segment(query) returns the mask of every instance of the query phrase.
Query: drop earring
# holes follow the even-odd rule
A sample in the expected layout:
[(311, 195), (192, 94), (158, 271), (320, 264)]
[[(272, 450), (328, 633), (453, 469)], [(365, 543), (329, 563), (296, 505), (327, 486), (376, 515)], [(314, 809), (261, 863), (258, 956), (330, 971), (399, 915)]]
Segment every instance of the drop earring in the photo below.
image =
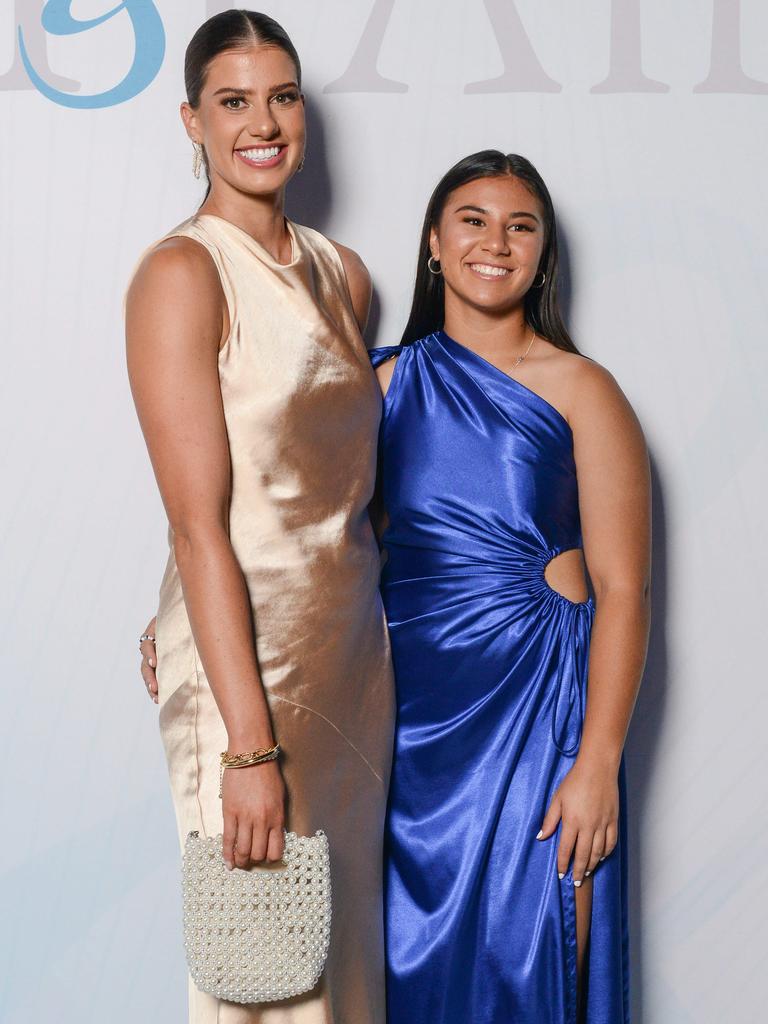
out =
[(193, 142), (193, 148), (194, 152), (193, 159), (193, 173), (195, 177), (199, 179), (200, 177), (203, 161), (203, 148), (201, 144), (197, 142)]

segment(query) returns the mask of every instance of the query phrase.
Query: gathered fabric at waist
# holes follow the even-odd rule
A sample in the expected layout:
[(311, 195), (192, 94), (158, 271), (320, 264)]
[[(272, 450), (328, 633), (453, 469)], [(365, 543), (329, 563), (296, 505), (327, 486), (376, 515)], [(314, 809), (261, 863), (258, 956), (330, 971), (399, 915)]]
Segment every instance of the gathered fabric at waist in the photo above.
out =
[(484, 548), (471, 553), (459, 552), (433, 547), (415, 547), (390, 543), (386, 545), (387, 558), (382, 573), (382, 590), (413, 585), (410, 589), (433, 589), (428, 585), (443, 586), (448, 594), (465, 595), (472, 591), (481, 592), (488, 588), (506, 590), (510, 598), (548, 600), (578, 609), (595, 607), (591, 597), (582, 602), (572, 601), (551, 587), (545, 577), (545, 570), (551, 560), (575, 545), (548, 548), (531, 545), (511, 550)]

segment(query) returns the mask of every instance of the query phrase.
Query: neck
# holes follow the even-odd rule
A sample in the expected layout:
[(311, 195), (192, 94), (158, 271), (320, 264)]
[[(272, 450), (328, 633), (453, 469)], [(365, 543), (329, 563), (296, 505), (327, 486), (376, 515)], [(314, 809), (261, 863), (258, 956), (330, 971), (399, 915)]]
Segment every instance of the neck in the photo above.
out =
[(290, 261), (291, 245), (285, 222), (285, 189), (265, 195), (248, 195), (231, 188), (218, 187), (215, 182), (211, 192), (197, 212), (212, 214), (228, 220), (247, 232), (279, 262)]
[(522, 303), (501, 315), (494, 316), (486, 311), (457, 302), (451, 294), (446, 293), (444, 329), (449, 336), (486, 357), (505, 356), (517, 357), (527, 351), (533, 332), (526, 322)]

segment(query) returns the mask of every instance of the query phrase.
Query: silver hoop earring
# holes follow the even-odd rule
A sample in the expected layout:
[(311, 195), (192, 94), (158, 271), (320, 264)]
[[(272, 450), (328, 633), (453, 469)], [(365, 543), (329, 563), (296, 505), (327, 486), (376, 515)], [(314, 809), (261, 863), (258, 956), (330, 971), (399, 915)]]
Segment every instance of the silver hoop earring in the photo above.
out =
[(439, 260), (436, 260), (433, 255), (430, 255), (427, 262), (427, 266), (430, 273), (435, 276), (439, 276), (442, 272), (441, 267), (436, 270), (433, 268), (433, 264), (439, 264)]
[(305, 163), (305, 158), (303, 155), (297, 167), (297, 173), (299, 173), (303, 170)]
[(539, 289), (543, 287), (546, 281), (546, 272), (541, 271), (542, 276), (542, 280), (540, 284), (533, 283), (531, 287)]
[(193, 142), (193, 148), (194, 152), (193, 159), (193, 173), (195, 177), (199, 179), (200, 177), (203, 161), (203, 148), (201, 144), (197, 142)]

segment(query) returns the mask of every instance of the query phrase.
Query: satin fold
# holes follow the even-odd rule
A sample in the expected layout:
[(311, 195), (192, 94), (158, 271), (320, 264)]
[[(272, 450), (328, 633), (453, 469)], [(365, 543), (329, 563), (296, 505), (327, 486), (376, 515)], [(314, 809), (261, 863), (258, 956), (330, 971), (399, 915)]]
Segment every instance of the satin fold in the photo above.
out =
[[(556, 860), (560, 829), (547, 841), (535, 840), (553, 793), (574, 762), (582, 733), (593, 601), (573, 602), (551, 588), (543, 575), (550, 558), (582, 544), (572, 432), (564, 417), (541, 397), (441, 331), (408, 346), (372, 350), (373, 365), (398, 356), (384, 406), (379, 448), (382, 496), (389, 520), (382, 587), (395, 665), (397, 712), (395, 752), (385, 839), (386, 954), (388, 1024), (576, 1024), (576, 924), (572, 872), (558, 881)], [(621, 834), (618, 846), (594, 873), (591, 951), (588, 970), (588, 1024), (628, 1024), (627, 902), (624, 762), (620, 770)]]

